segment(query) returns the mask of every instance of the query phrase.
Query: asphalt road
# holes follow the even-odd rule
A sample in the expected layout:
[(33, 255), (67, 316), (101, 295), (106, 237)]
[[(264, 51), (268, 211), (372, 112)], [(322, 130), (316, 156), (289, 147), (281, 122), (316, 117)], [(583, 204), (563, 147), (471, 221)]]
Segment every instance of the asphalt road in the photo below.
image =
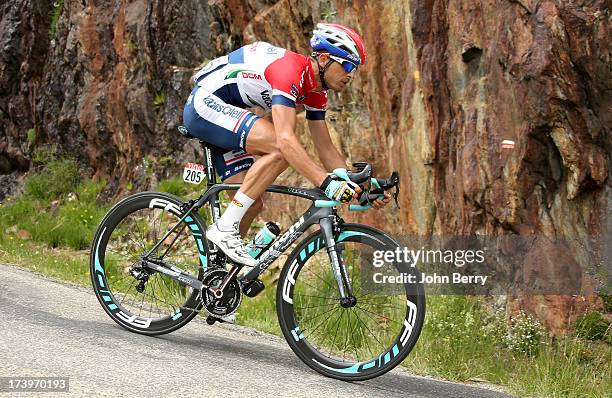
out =
[[(415, 376), (398, 369), (376, 379), (365, 382), (347, 383), (323, 377), (311, 370), (296, 357), (281, 338), (234, 325), (207, 326), (202, 315), (178, 331), (159, 337), (147, 337), (126, 331), (113, 322), (103, 311), (91, 290), (62, 283), (15, 267), (0, 264), (0, 376), (69, 376), (70, 393), (52, 393), (56, 396), (136, 396), (140, 397), (201, 396), (350, 397), (480, 397), (511, 397), (506, 394), (488, 389)], [(29, 394), (39, 397), (49, 393)]]

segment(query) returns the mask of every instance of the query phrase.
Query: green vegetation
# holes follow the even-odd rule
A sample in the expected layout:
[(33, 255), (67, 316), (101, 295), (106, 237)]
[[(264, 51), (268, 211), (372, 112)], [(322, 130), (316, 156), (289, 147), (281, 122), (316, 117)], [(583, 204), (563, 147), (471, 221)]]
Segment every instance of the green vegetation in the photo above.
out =
[(183, 181), (182, 176), (177, 176), (170, 179), (160, 181), (155, 189), (157, 191), (166, 192), (177, 196), (186, 199), (191, 199), (196, 198), (205, 191), (206, 183), (206, 179), (200, 184), (193, 184), (187, 183)]
[(87, 248), (92, 238), (97, 224), (107, 209), (96, 204), (96, 198), (106, 182), (80, 181), (78, 166), (75, 161), (67, 159), (55, 159), (50, 161), (38, 172), (30, 176), (25, 182), (24, 193), (20, 198), (8, 201), (0, 209), (0, 230), (4, 232), (0, 237), (0, 245), (17, 237), (47, 244), (52, 247), (65, 246), (78, 250)]
[(426, 323), (415, 350), (404, 363), (414, 373), (438, 375), (450, 380), (465, 381), (473, 379), (482, 380), (505, 386), (513, 392), (523, 396), (554, 397), (604, 397), (612, 388), (612, 347), (605, 343), (587, 341), (578, 337), (568, 337), (556, 340), (545, 336), (543, 328), (533, 319), (521, 313), (508, 320), (502, 315), (490, 316), (483, 305), (484, 300), (477, 297), (451, 296), (430, 296), (428, 300)]
[(49, 32), (49, 36), (50, 40), (56, 39), (57, 33), (57, 23), (63, 9), (64, 0), (57, 0), (52, 3), (53, 7), (51, 13), (51, 17)]
[(328, 0), (321, 3), (321, 14), (323, 21), (328, 22), (335, 22), (335, 17), (336, 19), (337, 12), (334, 8), (332, 2)]
[(266, 275), (262, 280), (266, 287), (259, 295), (253, 298), (244, 297), (242, 303), (236, 312), (237, 323), (246, 326), (252, 327), (264, 332), (274, 334), (278, 336), (283, 336), (278, 323), (276, 309), (276, 285), (270, 276)]
[(604, 311), (608, 313), (612, 312), (612, 295), (605, 294), (601, 294), (599, 295), (602, 300), (604, 309)]
[(31, 145), (34, 145), (36, 142), (37, 134), (36, 129), (32, 128), (27, 130), (26, 137), (27, 142)]
[(52, 277), (87, 287), (91, 287), (91, 282), (89, 274), (89, 254), (88, 250), (77, 251), (61, 247), (53, 248), (46, 244), (37, 242), (14, 235), (11, 235), (5, 239), (0, 239), (0, 262), (14, 264), (27, 269)]
[(51, 200), (56, 199), (61, 195), (70, 193), (76, 189), (80, 179), (78, 167), (75, 161), (66, 159), (52, 160), (39, 172), (29, 177), (25, 185), (25, 193), (28, 198), (43, 200)]
[(348, 105), (349, 113), (350, 120), (353, 122), (357, 120), (361, 114), (361, 109), (359, 108), (359, 104), (361, 103), (358, 98), (354, 93), (351, 93), (351, 98), (347, 105)]
[(156, 109), (159, 108), (165, 104), (166, 98), (165, 94), (162, 92), (158, 93), (156, 93), (154, 99), (154, 106)]
[(134, 52), (138, 51), (138, 45), (134, 43), (131, 39), (127, 38), (124, 43), (124, 45), (130, 52)]
[(174, 157), (170, 156), (161, 156), (158, 161), (160, 165), (167, 167), (169, 167), (175, 164), (175, 160)]
[(576, 321), (576, 331), (577, 335), (589, 340), (607, 340), (608, 343), (612, 344), (612, 335), (611, 324), (599, 311), (593, 311), (578, 317)]
[(33, 153), (32, 160), (35, 165), (45, 165), (49, 163), (54, 160), (57, 160), (57, 156), (58, 150), (56, 146), (44, 146), (35, 148)]

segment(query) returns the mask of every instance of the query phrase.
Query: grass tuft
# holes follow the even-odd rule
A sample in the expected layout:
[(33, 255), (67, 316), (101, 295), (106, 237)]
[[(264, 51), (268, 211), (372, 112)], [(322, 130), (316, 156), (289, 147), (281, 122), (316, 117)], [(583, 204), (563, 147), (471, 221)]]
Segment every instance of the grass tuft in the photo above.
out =
[(49, 31), (49, 39), (52, 40), (56, 38), (57, 34), (57, 26), (59, 18), (63, 9), (64, 0), (57, 0), (52, 3), (53, 8), (51, 12), (51, 17)]
[(27, 180), (25, 186), (25, 194), (32, 198), (42, 200), (52, 200), (57, 198), (61, 195), (67, 194), (75, 190), (78, 185), (80, 177), (77, 163), (73, 160), (69, 159), (61, 159), (57, 160), (52, 160), (44, 167), (42, 171), (31, 176)]

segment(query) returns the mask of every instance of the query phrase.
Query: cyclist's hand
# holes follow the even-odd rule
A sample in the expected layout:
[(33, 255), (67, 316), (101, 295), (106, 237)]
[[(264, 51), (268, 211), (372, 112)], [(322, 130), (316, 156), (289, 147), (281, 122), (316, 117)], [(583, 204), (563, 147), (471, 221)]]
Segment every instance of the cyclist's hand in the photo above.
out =
[(373, 207), (377, 209), (379, 209), (385, 206), (389, 203), (391, 199), (391, 195), (389, 193), (385, 192), (384, 194), (384, 198), (380, 199), (377, 199), (372, 202)]
[(361, 192), (361, 188), (356, 184), (349, 180), (347, 174), (346, 169), (335, 169), (333, 173), (329, 174), (323, 182), (320, 187), (330, 199), (338, 201), (342, 203), (348, 203)]
[(365, 206), (370, 206), (379, 209), (387, 205), (391, 199), (391, 195), (383, 190), (381, 186), (381, 182), (375, 178), (371, 178), (371, 187), (369, 191), (367, 196), (361, 195), (358, 199), (360, 205)]

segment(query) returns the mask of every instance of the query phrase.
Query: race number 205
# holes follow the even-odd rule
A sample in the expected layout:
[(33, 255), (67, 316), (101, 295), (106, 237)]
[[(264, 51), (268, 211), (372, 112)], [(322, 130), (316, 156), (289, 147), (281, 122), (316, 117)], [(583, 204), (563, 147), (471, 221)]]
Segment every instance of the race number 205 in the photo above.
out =
[(69, 377), (0, 377), (0, 392), (69, 392)]
[(194, 184), (200, 184), (204, 180), (205, 174), (203, 165), (195, 163), (187, 163), (184, 168), (183, 175), (183, 181)]

